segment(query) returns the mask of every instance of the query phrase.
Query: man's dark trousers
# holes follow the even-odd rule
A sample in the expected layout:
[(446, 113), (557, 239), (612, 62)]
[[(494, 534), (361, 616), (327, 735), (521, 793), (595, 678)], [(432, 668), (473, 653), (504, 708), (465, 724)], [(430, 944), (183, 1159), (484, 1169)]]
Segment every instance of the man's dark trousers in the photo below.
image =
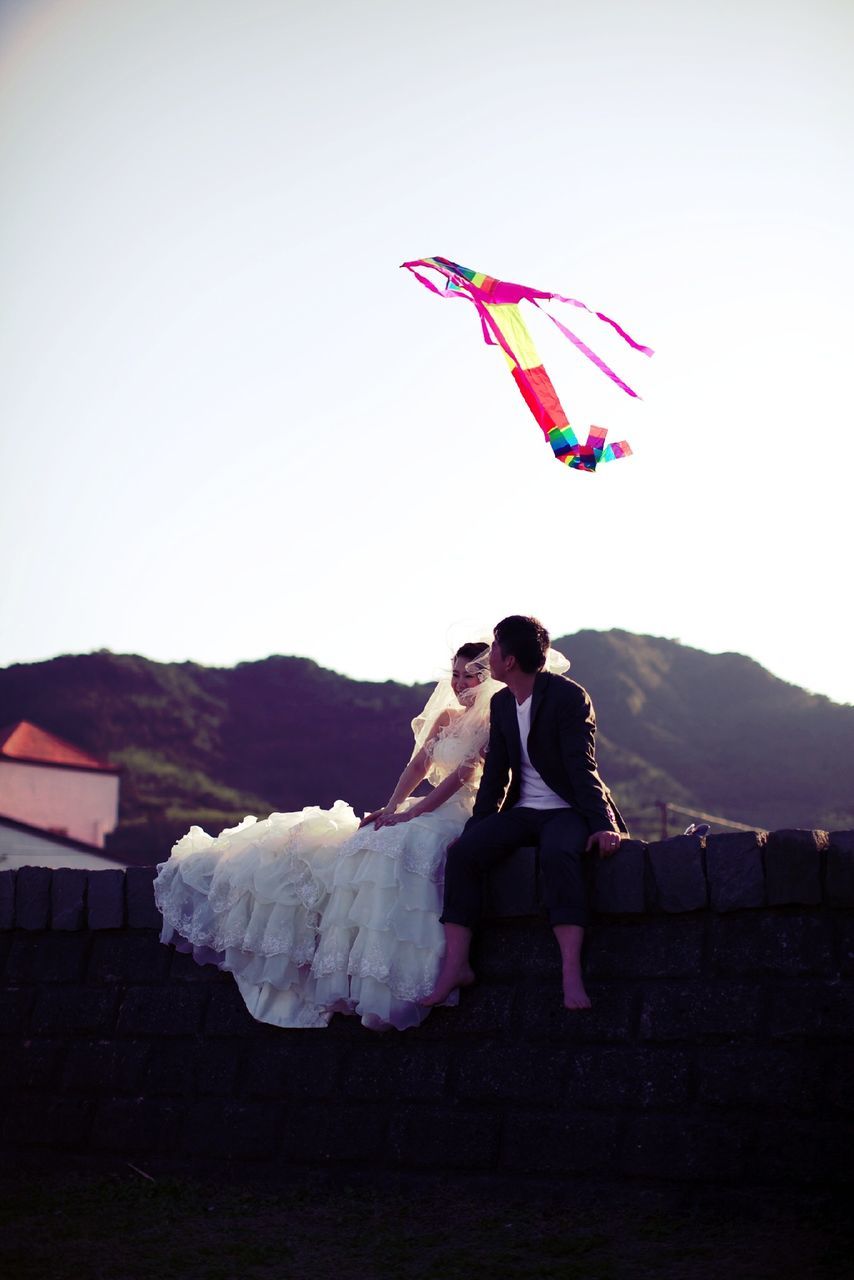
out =
[(538, 846), (544, 899), (551, 924), (587, 925), (589, 916), (582, 858), (589, 835), (588, 825), (576, 810), (568, 807), (544, 810), (515, 806), (486, 817), (469, 826), (449, 850), (445, 872), (445, 893), (442, 923), (462, 925), (474, 930), (480, 922), (483, 878), (486, 872), (506, 859), (517, 847)]

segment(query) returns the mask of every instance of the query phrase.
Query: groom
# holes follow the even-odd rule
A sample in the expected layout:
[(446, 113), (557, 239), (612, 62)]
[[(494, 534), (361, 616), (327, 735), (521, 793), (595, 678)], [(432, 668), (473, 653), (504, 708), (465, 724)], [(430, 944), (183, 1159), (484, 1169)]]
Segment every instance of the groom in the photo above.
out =
[(453, 989), (475, 980), (468, 961), (471, 936), (480, 919), (483, 874), (520, 846), (538, 846), (545, 904), (561, 953), (565, 1007), (572, 1009), (590, 1008), (581, 973), (581, 949), (588, 911), (581, 854), (596, 847), (603, 858), (617, 850), (626, 827), (597, 771), (594, 746), (595, 718), (587, 691), (567, 678), (542, 671), (551, 640), (538, 619), (513, 615), (496, 624), (490, 655), (491, 675), (507, 686), (492, 698), (490, 734), (482, 779), (471, 816), (460, 837), (447, 850), (443, 918), (447, 948), (434, 990), (422, 1003), (429, 1005), (444, 1003)]

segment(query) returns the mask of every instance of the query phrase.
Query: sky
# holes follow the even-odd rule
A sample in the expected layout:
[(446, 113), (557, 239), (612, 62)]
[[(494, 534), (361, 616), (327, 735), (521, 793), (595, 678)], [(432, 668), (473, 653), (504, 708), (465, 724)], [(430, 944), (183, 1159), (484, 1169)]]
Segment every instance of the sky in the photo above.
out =
[[(667, 636), (704, 650), (745, 652), (785, 680), (854, 703), (847, 616), (853, 452), (849, 383), (854, 209), (854, 7), (846, 0), (690, 1), (433, 0), (0, 0), (0, 666), (100, 648), (223, 666), (276, 653), (301, 654), (358, 679), (429, 680), (454, 646), (509, 613), (536, 613), (556, 637), (589, 627)], [(613, 317), (657, 354), (647, 361), (596, 320), (573, 309), (562, 316), (643, 398), (628, 399), (535, 312), (530, 327), (573, 425), (583, 437), (591, 422), (630, 442), (634, 456), (586, 474), (558, 466), (471, 308), (430, 295), (399, 264), (437, 253), (495, 276), (578, 298)]]

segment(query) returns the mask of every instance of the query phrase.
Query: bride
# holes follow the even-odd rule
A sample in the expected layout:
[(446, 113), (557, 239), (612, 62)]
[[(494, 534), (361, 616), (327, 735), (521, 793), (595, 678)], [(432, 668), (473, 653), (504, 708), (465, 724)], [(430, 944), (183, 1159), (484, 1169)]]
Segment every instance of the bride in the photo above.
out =
[[(371, 1030), (417, 1026), (430, 1012), (418, 1002), (432, 990), (444, 948), (441, 911), (445, 851), (471, 814), (489, 731), (489, 701), (499, 687), (488, 675), (488, 645), (473, 641), (457, 649), (450, 677), (440, 680), (413, 726), (415, 748), (386, 805), (359, 821), (351, 807), (339, 799), (329, 811), (310, 806), (297, 813), (275, 813), (260, 822), (251, 816), (214, 838), (195, 825), (176, 845), (154, 881), (155, 899), (164, 921), (160, 939), (233, 973), (248, 1010), (257, 1019), (283, 1027), (324, 1027), (335, 1012), (354, 1014)], [(425, 778), (433, 789), (417, 799), (412, 794)]]

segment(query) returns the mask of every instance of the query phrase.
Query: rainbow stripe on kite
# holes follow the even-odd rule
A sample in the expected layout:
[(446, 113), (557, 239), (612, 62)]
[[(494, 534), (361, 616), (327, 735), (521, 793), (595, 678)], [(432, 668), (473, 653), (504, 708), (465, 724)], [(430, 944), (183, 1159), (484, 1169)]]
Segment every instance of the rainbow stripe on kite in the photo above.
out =
[[(651, 349), (636, 342), (614, 321), (577, 300), (496, 279), (440, 257), (432, 257), (401, 264), (427, 288), (441, 296), (465, 298), (474, 304), (479, 314), (485, 343), (501, 346), (520, 392), (558, 460), (568, 466), (583, 471), (595, 471), (597, 465), (630, 455), (632, 451), (626, 441), (605, 445), (607, 429), (594, 426), (590, 428), (586, 442), (582, 443), (572, 428), (522, 317), (519, 302), (526, 300), (539, 307), (577, 348), (628, 395), (636, 397), (637, 393), (621, 379), (576, 335), (540, 305), (540, 300), (558, 301), (583, 309), (609, 325), (634, 349), (648, 356), (653, 354)], [(439, 273), (445, 280), (440, 288), (418, 269)]]

